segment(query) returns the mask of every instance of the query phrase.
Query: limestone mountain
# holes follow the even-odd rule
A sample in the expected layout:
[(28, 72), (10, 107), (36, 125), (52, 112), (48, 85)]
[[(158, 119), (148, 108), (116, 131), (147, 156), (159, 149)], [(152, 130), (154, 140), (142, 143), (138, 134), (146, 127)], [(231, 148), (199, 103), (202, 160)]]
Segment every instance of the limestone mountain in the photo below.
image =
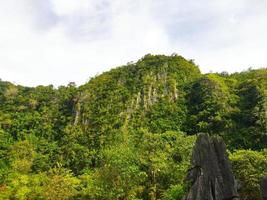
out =
[(78, 87), (73, 83), (55, 88), (51, 85), (47, 86), (27, 87), (0, 80), (0, 199), (87, 199), (92, 200), (119, 199), (172, 200), (181, 199), (187, 193), (188, 185), (184, 182), (190, 163), (190, 159), (195, 140), (195, 134), (202, 132), (222, 136), (231, 155), (234, 174), (243, 185), (239, 193), (241, 197), (251, 200), (259, 199), (260, 195), (259, 181), (266, 174), (267, 152), (267, 69), (249, 70), (235, 74), (217, 73), (202, 74), (194, 62), (175, 54), (171, 56), (149, 54), (143, 57), (139, 61), (115, 68), (90, 79), (87, 83)]
[(192, 83), (198, 79), (201, 75), (199, 69), (192, 61), (188, 61), (180, 56), (157, 56), (147, 55), (136, 63), (120, 67), (104, 73), (94, 78), (84, 85), (80, 87), (76, 105), (76, 115), (74, 124), (81, 126), (91, 134), (98, 134), (98, 136), (109, 133), (111, 129), (127, 128), (134, 128), (141, 127), (146, 128), (153, 132), (163, 132), (169, 130), (181, 130), (186, 118), (186, 96)]

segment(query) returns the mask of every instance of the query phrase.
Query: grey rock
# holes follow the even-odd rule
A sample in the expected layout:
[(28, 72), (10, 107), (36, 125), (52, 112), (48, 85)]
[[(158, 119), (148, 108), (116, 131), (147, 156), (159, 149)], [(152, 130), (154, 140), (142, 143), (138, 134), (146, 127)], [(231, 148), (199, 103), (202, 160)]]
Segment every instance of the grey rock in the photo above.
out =
[(211, 137), (207, 134), (199, 134), (195, 145), (193, 150), (191, 162), (191, 168), (188, 173), (187, 180), (191, 186), (187, 195), (184, 199), (187, 200), (238, 200), (239, 196), (237, 192), (236, 183), (231, 167), (230, 163), (227, 156), (225, 143), (220, 136)]
[(262, 200), (267, 200), (267, 176), (266, 176), (262, 179), (261, 184), (261, 188)]

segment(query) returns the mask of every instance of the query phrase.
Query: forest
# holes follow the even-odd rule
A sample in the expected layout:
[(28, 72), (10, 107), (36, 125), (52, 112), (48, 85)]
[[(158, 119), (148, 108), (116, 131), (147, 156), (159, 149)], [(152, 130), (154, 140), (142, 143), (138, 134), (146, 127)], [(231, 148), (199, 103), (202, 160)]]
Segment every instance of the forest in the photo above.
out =
[(177, 54), (169, 56), (148, 54), (135, 63), (120, 66), (92, 78), (85, 85), (77, 86), (72, 82), (66, 86), (52, 87), (54, 85), (30, 87), (13, 84), (4, 80), (0, 80), (0, 199), (29, 200), (41, 199), (56, 200), (181, 200), (188, 190), (188, 184), (184, 181), (190, 165), (191, 154), (198, 132), (221, 136), (225, 141), (229, 158), (235, 176), (238, 182), (240, 199), (249, 200), (260, 200), (260, 189), (259, 182), (262, 177), (267, 175), (267, 68), (253, 69), (231, 74), (226, 72), (202, 74), (193, 60), (188, 60)]

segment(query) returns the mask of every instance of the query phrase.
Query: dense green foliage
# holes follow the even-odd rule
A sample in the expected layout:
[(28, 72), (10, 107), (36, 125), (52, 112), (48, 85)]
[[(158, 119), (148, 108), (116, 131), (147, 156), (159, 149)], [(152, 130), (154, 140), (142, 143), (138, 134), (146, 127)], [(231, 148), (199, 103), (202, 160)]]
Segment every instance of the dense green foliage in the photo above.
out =
[[(203, 132), (221, 135), (225, 140), (230, 151), (236, 151), (230, 155), (237, 176), (240, 182), (251, 187), (242, 187), (241, 194), (249, 199), (256, 199), (259, 194), (257, 182), (262, 175), (266, 174), (266, 161), (267, 135), (267, 69), (251, 70), (230, 75), (226, 73), (216, 74), (201, 74), (196, 65), (180, 56), (147, 55), (137, 62), (117, 68), (93, 78), (86, 84), (76, 88), (74, 82), (56, 89), (52, 86), (24, 87), (0, 80), (0, 199), (91, 199), (102, 200), (119, 199), (123, 200), (134, 199), (181, 199), (187, 188), (184, 181), (189, 164), (196, 133)], [(251, 168), (249, 160), (256, 160)]]
[(260, 199), (260, 188), (259, 183), (264, 175), (265, 177), (267, 173), (267, 149), (266, 149), (259, 152), (258, 151), (246, 150), (239, 150), (230, 155), (230, 159), (232, 163), (234, 172), (237, 177), (239, 181), (240, 186), (240, 191), (239, 191), (241, 199)]

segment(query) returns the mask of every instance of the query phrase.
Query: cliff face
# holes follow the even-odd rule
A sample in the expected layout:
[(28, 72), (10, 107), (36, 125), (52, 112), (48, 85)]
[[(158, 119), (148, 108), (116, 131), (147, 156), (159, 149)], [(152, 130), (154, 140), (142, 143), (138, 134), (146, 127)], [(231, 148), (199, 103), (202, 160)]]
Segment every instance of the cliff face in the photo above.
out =
[(193, 151), (191, 163), (191, 168), (189, 171), (187, 179), (191, 187), (187, 196), (184, 200), (237, 200), (239, 199), (233, 173), (226, 153), (226, 147), (223, 141), (220, 137), (210, 137), (206, 134), (199, 134)]
[[(73, 124), (79, 127), (87, 134), (96, 139), (100, 137), (102, 141), (96, 141), (96, 143), (103, 143), (111, 130), (124, 128), (125, 130), (133, 129), (144, 128), (154, 133), (161, 133), (167, 131), (182, 131), (188, 134), (195, 134), (201, 132), (212, 134), (220, 134), (226, 139), (227, 143), (236, 148), (244, 148), (259, 149), (267, 147), (267, 138), (266, 134), (267, 126), (267, 117), (266, 113), (267, 107), (267, 98), (266, 94), (267, 82), (267, 69), (243, 72), (230, 75), (225, 73), (217, 74), (213, 73), (204, 75), (200, 73), (199, 68), (191, 61), (177, 55), (172, 56), (156, 55), (147, 55), (136, 63), (132, 63), (124, 66), (119, 67), (93, 78), (86, 84), (78, 88), (79, 94), (76, 98), (76, 105), (75, 110), (76, 116)], [(238, 135), (242, 135), (242, 141)], [(234, 132), (239, 134), (230, 134)]]
[(157, 56), (147, 55), (136, 63), (126, 65), (104, 73), (92, 79), (86, 84), (80, 87), (80, 96), (77, 101), (75, 125), (82, 127), (82, 129), (88, 131), (88, 134), (93, 135), (97, 133), (98, 135), (105, 134), (111, 129), (130, 128), (144, 127), (153, 132), (164, 132), (168, 130), (181, 130), (182, 125), (186, 120), (186, 104), (185, 98), (190, 84), (202, 75), (196, 65), (180, 56), (165, 56), (161, 55)]

